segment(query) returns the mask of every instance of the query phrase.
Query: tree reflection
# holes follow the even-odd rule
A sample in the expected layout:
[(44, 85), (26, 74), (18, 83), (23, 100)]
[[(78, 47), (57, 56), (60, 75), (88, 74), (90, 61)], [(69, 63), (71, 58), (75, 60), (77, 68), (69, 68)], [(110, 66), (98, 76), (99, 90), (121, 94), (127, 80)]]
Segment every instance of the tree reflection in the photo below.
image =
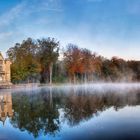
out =
[(15, 111), (14, 115), (11, 121), (13, 125), (13, 126), (18, 128), (22, 131), (26, 130), (30, 133), (31, 133), (36, 137), (43, 133), (45, 136), (47, 133), (54, 134), (58, 131), (59, 131), (59, 114), (55, 99), (50, 99), (51, 95), (51, 93), (46, 93), (42, 91), (40, 94), (32, 95), (32, 94), (30, 95), (22, 93), (17, 95), (18, 94), (13, 94), (13, 107)]
[[(112, 107), (117, 111), (121, 108), (122, 108), (128, 105), (128, 106), (132, 106), (139, 105), (140, 103), (140, 94), (139, 90), (131, 91), (130, 92), (121, 94), (116, 92), (116, 93), (112, 92), (112, 91), (104, 93), (94, 92), (86, 90), (78, 90), (72, 89), (65, 91), (67, 90), (61, 90), (51, 89), (51, 88), (46, 90), (42, 90), (37, 93), (15, 93), (12, 95), (13, 99), (13, 104), (14, 114), (11, 120), (11, 124), (12, 123), (14, 127), (18, 128), (22, 131), (26, 131), (25, 130), (34, 135), (34, 137), (37, 137), (43, 134), (44, 135), (50, 134), (55, 136), (56, 133), (60, 131), (60, 127), (65, 122), (61, 120), (64, 120), (71, 126), (77, 125), (83, 121), (86, 121), (91, 118), (100, 115), (101, 112), (104, 111), (109, 108)], [(61, 114), (60, 109), (63, 110), (63, 119), (59, 117)]]
[(64, 104), (65, 120), (72, 126), (77, 125), (82, 121), (84, 121), (90, 119), (91, 117), (98, 116), (99, 114), (107, 109), (112, 107), (117, 111), (122, 108), (126, 106), (132, 106), (139, 105), (140, 103), (140, 92), (138, 91), (131, 91), (128, 93), (123, 93), (123, 94), (111, 92), (112, 91), (105, 93), (101, 93), (101, 94), (97, 92), (93, 93), (86, 91), (75, 91), (77, 92), (71, 90), (71, 94), (68, 95), (66, 99), (65, 106)]

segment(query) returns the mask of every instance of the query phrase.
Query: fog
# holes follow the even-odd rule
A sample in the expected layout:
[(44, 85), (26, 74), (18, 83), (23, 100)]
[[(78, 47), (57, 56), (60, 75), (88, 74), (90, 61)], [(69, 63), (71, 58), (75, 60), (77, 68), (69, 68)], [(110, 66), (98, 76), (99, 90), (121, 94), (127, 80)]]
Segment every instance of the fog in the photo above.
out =
[(66, 93), (70, 90), (74, 90), (74, 92), (79, 91), (83, 91), (93, 93), (98, 92), (99, 94), (108, 92), (123, 93), (129, 92), (135, 90), (140, 90), (140, 83), (89, 83), (85, 84), (67, 84), (55, 85), (49, 86), (51, 85), (34, 85), (22, 87), (23, 86), (19, 87), (10, 89), (0, 89), (0, 92), (5, 92), (3, 91), (12, 92), (20, 92), (18, 91), (24, 92), (22, 91), (27, 92), (34, 92), (34, 93), (39, 91), (42, 90), (47, 90), (45, 91), (52, 90), (58, 90), (62, 91)]

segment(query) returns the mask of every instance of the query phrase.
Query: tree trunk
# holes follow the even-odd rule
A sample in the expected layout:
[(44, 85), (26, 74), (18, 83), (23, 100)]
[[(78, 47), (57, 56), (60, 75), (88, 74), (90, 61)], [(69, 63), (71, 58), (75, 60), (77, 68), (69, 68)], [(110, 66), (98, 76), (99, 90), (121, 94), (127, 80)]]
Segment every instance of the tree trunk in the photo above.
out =
[(50, 85), (49, 90), (49, 98), (50, 108), (53, 108), (53, 102), (52, 91), (52, 87)]
[(71, 85), (72, 81), (72, 78), (70, 74), (69, 78), (69, 82)]
[(86, 85), (87, 82), (87, 74), (85, 72), (84, 81)]
[(76, 83), (76, 79), (75, 72), (73, 76), (74, 76), (74, 85)]
[(49, 79), (49, 84), (52, 85), (52, 75), (53, 63), (51, 63), (49, 67), (50, 76)]

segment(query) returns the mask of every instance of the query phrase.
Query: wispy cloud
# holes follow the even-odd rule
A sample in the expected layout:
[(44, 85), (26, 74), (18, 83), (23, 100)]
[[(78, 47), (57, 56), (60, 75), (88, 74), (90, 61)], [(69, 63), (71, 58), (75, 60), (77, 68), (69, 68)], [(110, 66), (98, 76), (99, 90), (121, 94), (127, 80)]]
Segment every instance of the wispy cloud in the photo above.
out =
[[(57, 17), (51, 17), (50, 14), (63, 12), (63, 10), (61, 6), (61, 0), (31, 0), (33, 1), (26, 0), (21, 1), (23, 2), (18, 3), (13, 7), (9, 8), (9, 10), (7, 11), (2, 11), (4, 12), (0, 14), (0, 49), (3, 53), (4, 52), (15, 43), (24, 39), (25, 38), (30, 36), (33, 37), (39, 36), (39, 31), (40, 33), (43, 32), (39, 29), (43, 27), (42, 26), (50, 24), (55, 20), (57, 20)], [(7, 41), (8, 39), (8, 43)]]
[[(113, 55), (116, 55), (127, 58), (132, 58), (134, 53), (136, 59), (140, 58), (139, 55), (140, 48), (139, 46), (140, 42), (138, 37), (140, 32), (140, 24), (139, 17), (138, 13), (140, 13), (140, 1), (136, 0), (73, 0), (21, 0), (21, 3), (17, 2), (14, 7), (9, 7), (3, 10), (3, 12), (0, 16), (0, 50), (4, 52), (10, 47), (11, 47), (17, 42), (19, 42), (28, 37), (36, 38), (47, 37), (54, 37), (61, 41), (62, 45), (64, 46), (68, 43), (75, 43), (81, 47), (85, 47), (105, 56), (110, 57)], [(6, 9), (10, 9), (7, 12)]]
[(42, 12), (52, 11), (53, 12), (62, 12), (63, 10), (60, 5), (60, 1), (58, 0), (51, 0), (45, 1), (47, 0), (43, 0), (37, 1), (39, 0), (33, 0), (32, 2), (30, 1), (24, 1), (12, 8), (8, 11), (7, 12), (2, 14), (1, 16), (0, 14), (0, 28), (4, 26), (9, 25), (13, 22), (17, 20), (15, 19), (25, 18), (22, 16), (28, 16), (33, 13)]
[(0, 28), (7, 25), (12, 24), (10, 23), (14, 22), (15, 19), (20, 17), (20, 15), (22, 12), (24, 8), (25, 4), (26, 3), (21, 3), (11, 9), (5, 13), (1, 15), (0, 16), (0, 22), (1, 20), (0, 24)]
[(11, 32), (4, 32), (0, 33), (0, 39), (7, 39), (5, 38), (9, 37), (13, 35), (13, 32), (9, 31)]

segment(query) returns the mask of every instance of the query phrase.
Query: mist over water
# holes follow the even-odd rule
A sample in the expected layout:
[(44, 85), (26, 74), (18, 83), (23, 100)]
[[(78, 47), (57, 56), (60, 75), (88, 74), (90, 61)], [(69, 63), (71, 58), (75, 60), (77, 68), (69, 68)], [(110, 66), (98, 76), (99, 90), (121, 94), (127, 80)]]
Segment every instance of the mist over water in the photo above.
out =
[(68, 85), (34, 87), (21, 89), (3, 90), (0, 91), (0, 119), (1, 121), (0, 126), (0, 130), (3, 135), (0, 137), (6, 140), (10, 139), (12, 140), (19, 139), (26, 140), (26, 139), (35, 140), (33, 139), (42, 140), (48, 139), (55, 140), (78, 140), (76, 139), (85, 140), (93, 140), (91, 139), (100, 140), (123, 140), (127, 139), (140, 140), (140, 118), (139, 120), (140, 112), (140, 83), (91, 83), (89, 84), (78, 85), (74, 85), (66, 84)]
[[(42, 89), (47, 90), (51, 89), (56, 90), (62, 90), (66, 91), (71, 89), (78, 90), (90, 91), (94, 93), (96, 91), (98, 91), (100, 93), (110, 91), (118, 92), (118, 91), (120, 92), (124, 90), (126, 91), (124, 92), (137, 89), (140, 89), (140, 83), (133, 83), (135, 82), (131, 83), (121, 82), (117, 83), (105, 82), (96, 82), (98, 83), (93, 83), (77, 84), (68, 84), (52, 85), (53, 86), (45, 85), (39, 86), (36, 84), (30, 84), (32, 85), (25, 87), (27, 86), (22, 86), (18, 88), (14, 88), (9, 90), (5, 90), (7, 91), (16, 92), (21, 91), (25, 91), (29, 92), (32, 91), (37, 92), (41, 90)], [(2, 89), (1, 88), (0, 92), (6, 91)]]

